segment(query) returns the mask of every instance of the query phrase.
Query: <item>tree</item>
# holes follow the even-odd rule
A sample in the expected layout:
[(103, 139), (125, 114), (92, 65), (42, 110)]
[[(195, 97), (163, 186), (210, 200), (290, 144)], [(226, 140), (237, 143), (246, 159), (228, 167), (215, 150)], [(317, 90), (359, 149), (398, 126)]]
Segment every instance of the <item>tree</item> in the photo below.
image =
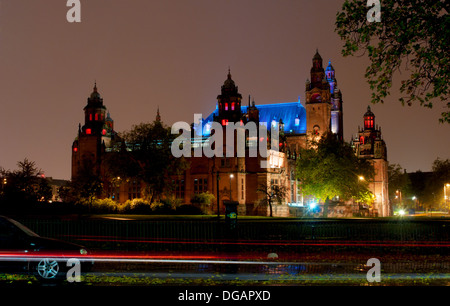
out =
[(421, 106), (431, 108), (437, 102), (443, 106), (443, 111), (439, 121), (450, 123), (450, 104), (449, 100), (450, 84), (450, 49), (449, 45), (450, 37), (450, 2), (446, 0), (433, 0), (429, 1), (415, 0), (383, 0), (381, 4), (381, 22), (368, 22), (367, 17), (368, 9), (366, 0), (346, 0), (342, 7), (342, 11), (337, 13), (336, 26), (336, 32), (345, 43), (342, 52), (344, 56), (355, 55), (359, 49), (368, 54), (371, 64), (367, 67), (365, 75), (372, 91), (372, 103), (383, 103), (385, 98), (390, 94), (394, 73), (405, 71), (409, 71), (409, 77), (402, 80), (399, 90), (402, 95), (399, 99), (403, 106), (419, 102)]
[(1, 169), (0, 175), (4, 180), (2, 183), (2, 200), (9, 203), (14, 203), (20, 205), (29, 205), (41, 201), (48, 201), (51, 199), (52, 195), (51, 189), (41, 170), (36, 166), (35, 162), (29, 161), (26, 157), (24, 160), (17, 163), (18, 169), (13, 171)]
[(85, 159), (82, 163), (80, 168), (76, 175), (70, 183), (69, 186), (70, 192), (66, 192), (64, 196), (73, 199), (77, 202), (82, 202), (80, 201), (86, 200), (89, 206), (89, 210), (91, 209), (94, 198), (99, 196), (103, 188), (103, 182), (101, 176), (97, 174), (94, 169), (94, 165), (91, 160)]
[(145, 183), (145, 191), (144, 195), (151, 203), (155, 200), (160, 200), (164, 192), (169, 191), (172, 183), (171, 175), (179, 175), (186, 167), (186, 163), (183, 157), (179, 158), (175, 158), (171, 152), (171, 145), (175, 135), (171, 135), (171, 128), (164, 126), (159, 120), (152, 123), (142, 123), (133, 127), (130, 131), (125, 132), (120, 136), (119, 143), (116, 147), (117, 149), (110, 153), (106, 159), (106, 164), (109, 174), (113, 177), (120, 177), (126, 179), (136, 179)]
[[(442, 199), (437, 202), (442, 202), (442, 207), (447, 210), (449, 209), (447, 199), (445, 199), (444, 188), (447, 184), (450, 184), (450, 159), (442, 160), (444, 159), (437, 158), (432, 165), (432, 169), (433, 173), (431, 182), (433, 189), (433, 193), (438, 199)], [(446, 191), (448, 197), (449, 195), (450, 188), (446, 187)]]
[(398, 164), (388, 164), (388, 174), (389, 190), (388, 190), (390, 202), (395, 204), (399, 207), (409, 207), (414, 205), (414, 201), (412, 199), (412, 183), (410, 177), (402, 167)]
[(273, 211), (272, 204), (275, 199), (279, 204), (281, 204), (286, 195), (287, 191), (285, 186), (273, 185), (269, 185), (259, 184), (261, 185), (257, 188), (257, 192), (265, 193), (270, 210), (270, 217), (274, 216), (273, 215)]
[(418, 171), (410, 174), (411, 185), (412, 192), (422, 207), (437, 209), (439, 203), (443, 203), (446, 209), (447, 204), (444, 199), (444, 186), (450, 182), (450, 159), (442, 159), (438, 158), (432, 162), (432, 172), (424, 172)]
[[(326, 203), (338, 195), (341, 200), (348, 200), (352, 198), (359, 202), (370, 203), (373, 198), (372, 194), (368, 188), (369, 181), (374, 178), (374, 169), (372, 164), (369, 160), (363, 159), (359, 159), (355, 154), (350, 144), (338, 140), (335, 134), (328, 132), (323, 135), (317, 143), (306, 149), (300, 150), (300, 156), (297, 160), (296, 170), (296, 175), (304, 196), (312, 196)], [(324, 207), (324, 214), (326, 214), (326, 207)]]

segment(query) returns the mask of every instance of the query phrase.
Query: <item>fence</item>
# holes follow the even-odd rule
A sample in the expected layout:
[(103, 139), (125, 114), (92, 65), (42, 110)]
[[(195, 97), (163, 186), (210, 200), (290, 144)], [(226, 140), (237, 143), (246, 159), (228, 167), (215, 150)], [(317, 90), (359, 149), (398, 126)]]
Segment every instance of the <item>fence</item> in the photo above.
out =
[(195, 241), (202, 241), (220, 239), (263, 240), (308, 240), (333, 239), (365, 241), (388, 241), (388, 240), (405, 242), (416, 241), (450, 241), (450, 223), (444, 220), (440, 221), (391, 220), (387, 221), (381, 220), (302, 220), (288, 221), (276, 220), (272, 221), (262, 220), (246, 220), (238, 221), (237, 229), (231, 234), (223, 221), (183, 219), (179, 220), (157, 220), (135, 221), (109, 220), (59, 220), (25, 219), (19, 221), (42, 236), (57, 238), (65, 237), (66, 240), (87, 236), (94, 237), (130, 239), (147, 239), (160, 240), (181, 239)]

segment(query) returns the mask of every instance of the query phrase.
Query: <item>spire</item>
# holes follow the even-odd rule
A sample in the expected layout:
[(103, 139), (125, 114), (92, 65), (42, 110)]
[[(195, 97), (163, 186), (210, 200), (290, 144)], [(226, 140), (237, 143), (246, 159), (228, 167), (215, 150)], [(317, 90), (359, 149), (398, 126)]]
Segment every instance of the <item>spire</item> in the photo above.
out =
[(97, 84), (96, 86), (96, 82), (95, 80), (94, 85), (93, 92), (91, 93), (90, 98), (93, 99), (100, 99), (101, 97), (99, 93), (98, 94)]
[(156, 122), (161, 122), (161, 118), (159, 109), (159, 105), (158, 105), (156, 118)]
[(316, 52), (313, 58), (313, 60), (322, 60), (322, 58), (318, 51), (318, 48), (316, 48)]

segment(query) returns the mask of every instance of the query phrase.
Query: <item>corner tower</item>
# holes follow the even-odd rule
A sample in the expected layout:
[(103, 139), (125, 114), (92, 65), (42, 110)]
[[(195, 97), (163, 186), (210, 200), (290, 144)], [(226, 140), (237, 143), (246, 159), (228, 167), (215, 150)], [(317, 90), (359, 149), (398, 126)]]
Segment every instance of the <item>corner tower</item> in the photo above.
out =
[(375, 116), (369, 105), (366, 112), (363, 117), (364, 119), (364, 127), (358, 129), (358, 133), (352, 140), (352, 145), (358, 158), (362, 158), (370, 160), (374, 166), (375, 174), (374, 180), (369, 183), (369, 189), (374, 194), (375, 198), (373, 206), (373, 210), (374, 214), (383, 217), (389, 216), (391, 212), (388, 196), (388, 171), (387, 151), (385, 142), (382, 137), (381, 130), (375, 123)]
[(109, 146), (111, 139), (114, 135), (113, 126), (113, 121), (103, 104), (103, 100), (98, 91), (96, 84), (95, 83), (93, 91), (87, 100), (87, 104), (84, 108), (84, 125), (79, 124), (78, 134), (72, 145), (72, 179), (77, 175), (83, 166), (91, 166), (95, 174), (100, 175), (101, 158), (107, 146)]
[(329, 60), (327, 67), (325, 71), (325, 77), (330, 87), (331, 100), (331, 130), (334, 134), (338, 135), (338, 138), (343, 142), (343, 107), (342, 94), (338, 86), (337, 81), (335, 77), (335, 72), (334, 68)]

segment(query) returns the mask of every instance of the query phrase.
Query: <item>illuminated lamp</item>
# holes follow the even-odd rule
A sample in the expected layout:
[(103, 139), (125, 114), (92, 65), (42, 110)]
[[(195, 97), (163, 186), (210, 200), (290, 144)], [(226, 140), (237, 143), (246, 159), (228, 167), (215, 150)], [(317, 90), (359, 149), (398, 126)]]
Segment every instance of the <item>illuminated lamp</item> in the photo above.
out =
[(78, 148), (76, 147), (74, 147), (73, 151), (76, 152), (78, 151)]
[(102, 135), (106, 135), (106, 129), (103, 129), (102, 131)]
[(222, 121), (222, 125), (228, 125), (228, 119), (223, 119)]

